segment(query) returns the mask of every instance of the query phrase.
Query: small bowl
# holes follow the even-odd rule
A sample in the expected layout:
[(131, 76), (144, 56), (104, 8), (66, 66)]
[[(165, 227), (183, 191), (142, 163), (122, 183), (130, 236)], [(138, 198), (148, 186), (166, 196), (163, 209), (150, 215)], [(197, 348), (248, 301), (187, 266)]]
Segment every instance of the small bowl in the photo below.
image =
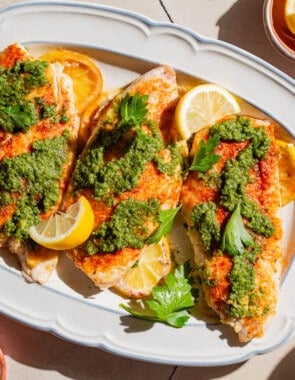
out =
[(286, 57), (290, 58), (295, 60), (295, 37), (288, 28), (285, 19), (284, 14), (285, 0), (265, 0), (263, 10), (263, 17), (264, 27), (266, 31), (267, 35), (271, 42), (277, 49), (281, 53)]

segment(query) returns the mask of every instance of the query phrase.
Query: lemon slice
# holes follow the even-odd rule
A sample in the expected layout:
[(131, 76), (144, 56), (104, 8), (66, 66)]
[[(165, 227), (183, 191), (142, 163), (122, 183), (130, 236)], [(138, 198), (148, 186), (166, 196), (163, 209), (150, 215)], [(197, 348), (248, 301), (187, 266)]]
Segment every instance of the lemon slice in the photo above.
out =
[(295, 35), (295, 0), (286, 0), (284, 12), (285, 20), (288, 27), (291, 32), (291, 33)]
[(94, 102), (101, 92), (103, 85), (103, 81), (101, 72), (97, 65), (90, 58), (83, 54), (77, 52), (61, 49), (54, 50), (50, 50), (38, 58), (53, 63), (58, 62), (64, 65), (64, 72), (71, 77), (73, 83), (73, 87), (75, 95), (75, 104), (79, 115), (83, 112)]
[(41, 246), (55, 250), (64, 250), (71, 249), (81, 244), (87, 240), (93, 229), (94, 223), (94, 214), (90, 204), (84, 196), (81, 196), (78, 201), (70, 206), (65, 213), (58, 212), (45, 221), (36, 226), (31, 227), (29, 231), (30, 237)]
[(279, 155), (278, 163), (279, 173), (280, 188), (282, 207), (295, 199), (295, 148), (294, 144), (291, 144), (281, 140), (276, 140), (276, 144), (278, 149)]
[(168, 242), (166, 238), (164, 238), (158, 243), (152, 244), (144, 247), (137, 263), (130, 269), (127, 272), (114, 287), (114, 290), (130, 298), (141, 298), (149, 295), (153, 287), (157, 285), (162, 278), (171, 271), (171, 265), (170, 250)]
[(203, 127), (207, 127), (212, 125), (226, 116), (240, 113), (241, 111), (240, 107), (235, 97), (222, 87), (214, 84), (203, 84), (195, 87), (188, 91), (180, 100), (175, 111), (175, 117), (176, 125), (181, 136), (185, 139), (189, 139), (191, 135)]

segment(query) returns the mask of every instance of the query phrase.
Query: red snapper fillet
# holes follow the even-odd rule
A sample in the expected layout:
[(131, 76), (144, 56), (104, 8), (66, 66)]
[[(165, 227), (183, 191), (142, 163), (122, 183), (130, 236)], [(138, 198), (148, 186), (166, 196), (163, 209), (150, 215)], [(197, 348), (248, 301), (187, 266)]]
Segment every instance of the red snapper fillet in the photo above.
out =
[(10, 252), (16, 254), (21, 264), (24, 276), (30, 281), (45, 283), (56, 266), (58, 259), (57, 253), (36, 245), (29, 239), (28, 230), (31, 226), (47, 219), (58, 210), (71, 172), (76, 153), (76, 146), (79, 124), (74, 104), (74, 95), (71, 79), (63, 73), (63, 67), (59, 64), (51, 65), (47, 63), (33, 59), (23, 47), (16, 43), (7, 47), (0, 55), (0, 63), (1, 71), (0, 76), (2, 91), (0, 89), (0, 224), (1, 246), (8, 248)]
[[(195, 250), (195, 260), (199, 273), (206, 302), (218, 315), (223, 323), (231, 325), (237, 333), (242, 343), (263, 335), (265, 327), (276, 312), (281, 272), (282, 240), (281, 222), (278, 216), (280, 202), (277, 155), (274, 134), (274, 126), (265, 121), (244, 117), (233, 117), (195, 135), (191, 151), (191, 158), (198, 152), (199, 170), (190, 171), (183, 185), (181, 194), (182, 210), (188, 226), (188, 232)], [(203, 171), (200, 151), (206, 149), (208, 154), (210, 144), (214, 148), (210, 154), (219, 157), (212, 166)]]
[(175, 72), (169, 66), (160, 66), (141, 76), (123, 90), (111, 103), (100, 116), (88, 143), (77, 163), (63, 207), (66, 208), (83, 194), (92, 206), (95, 216), (95, 226), (90, 238), (82, 245), (67, 252), (68, 257), (101, 289), (115, 285), (128, 269), (136, 263), (146, 242), (159, 226), (158, 218), (160, 210), (175, 208), (178, 204), (182, 182), (181, 173), (181, 159), (176, 142), (178, 136), (173, 123), (173, 109), (178, 99), (178, 95)]

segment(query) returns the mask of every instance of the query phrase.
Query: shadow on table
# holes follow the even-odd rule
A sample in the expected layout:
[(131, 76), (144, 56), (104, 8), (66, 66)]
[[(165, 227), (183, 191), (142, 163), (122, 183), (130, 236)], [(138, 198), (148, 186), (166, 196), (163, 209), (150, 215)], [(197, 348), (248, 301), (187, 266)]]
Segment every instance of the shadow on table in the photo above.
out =
[[(143, 362), (114, 355), (96, 348), (79, 346), (63, 340), (51, 334), (29, 328), (0, 315), (0, 343), (8, 362), (8, 379), (21, 380), (41, 379), (56, 379), (69, 378), (77, 380), (115, 380), (119, 379), (138, 380), (164, 380), (197, 379), (202, 380), (217, 379), (227, 375), (239, 368), (243, 364), (238, 364), (221, 367), (178, 367), (170, 365)], [(18, 366), (15, 372), (14, 360), (23, 367)], [(38, 370), (44, 370), (41, 374)], [(81, 321), (82, 324), (88, 321)], [(183, 373), (188, 375), (183, 377)]]
[(277, 380), (286, 379), (286, 380), (295, 378), (294, 377), (294, 367), (295, 353), (295, 349), (293, 349), (283, 358), (277, 367), (273, 370), (272, 374), (268, 377), (268, 380)]
[(290, 59), (286, 58), (276, 51), (269, 40), (264, 29), (263, 22), (263, 4), (264, 0), (239, 0), (218, 20), (217, 24), (219, 27), (219, 39), (230, 43), (239, 47), (265, 60), (294, 78), (295, 76), (295, 62)]

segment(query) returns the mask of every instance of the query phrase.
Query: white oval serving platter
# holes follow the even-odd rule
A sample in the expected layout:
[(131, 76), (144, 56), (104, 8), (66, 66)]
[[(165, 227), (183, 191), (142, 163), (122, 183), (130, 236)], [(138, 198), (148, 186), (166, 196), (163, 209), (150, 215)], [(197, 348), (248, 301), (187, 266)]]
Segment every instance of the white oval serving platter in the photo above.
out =
[[(294, 117), (294, 80), (263, 61), (237, 48), (219, 41), (206, 39), (183, 27), (166, 23), (157, 23), (140, 15), (123, 10), (86, 3), (54, 1), (31, 1), (0, 9), (0, 51), (11, 43), (18, 42), (26, 46), (34, 54), (51, 45), (68, 47), (87, 53), (97, 61), (104, 75), (106, 90), (117, 88), (127, 83), (143, 72), (159, 63), (165, 63), (174, 67), (180, 77), (196, 77), (202, 81), (211, 82), (221, 85), (273, 119), (294, 137), (295, 132)], [(295, 270), (294, 263), (283, 280), (277, 314), (263, 338), (254, 340), (246, 345), (240, 345), (230, 328), (191, 318), (183, 329), (175, 329), (159, 323), (154, 324), (128, 317), (118, 306), (122, 299), (110, 291), (99, 292), (82, 273), (75, 269), (65, 257), (61, 257), (57, 271), (46, 285), (29, 284), (24, 281), (13, 257), (3, 250), (0, 256), (0, 312), (10, 317), (35, 328), (51, 332), (76, 343), (103, 349), (119, 355), (141, 360), (171, 364), (195, 366), (215, 366), (241, 362), (255, 355), (276, 349), (295, 335)], [(290, 204), (283, 212), (285, 235), (285, 249), (289, 252), (294, 248), (294, 205)]]

